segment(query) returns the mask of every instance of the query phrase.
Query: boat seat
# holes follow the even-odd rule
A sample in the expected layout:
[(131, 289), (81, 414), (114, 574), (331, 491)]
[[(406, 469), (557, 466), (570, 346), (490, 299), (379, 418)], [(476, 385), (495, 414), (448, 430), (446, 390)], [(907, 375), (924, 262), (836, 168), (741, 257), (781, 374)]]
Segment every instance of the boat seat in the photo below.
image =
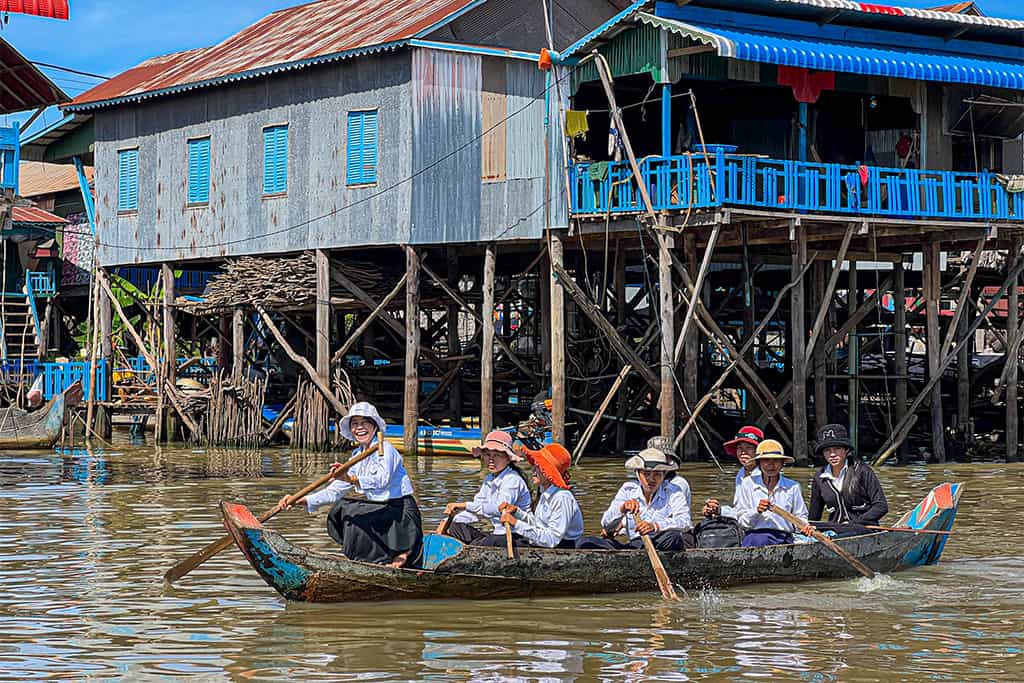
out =
[(463, 543), (451, 537), (430, 533), (423, 536), (423, 554), (422, 569), (433, 570), (443, 561), (459, 554), (463, 547)]

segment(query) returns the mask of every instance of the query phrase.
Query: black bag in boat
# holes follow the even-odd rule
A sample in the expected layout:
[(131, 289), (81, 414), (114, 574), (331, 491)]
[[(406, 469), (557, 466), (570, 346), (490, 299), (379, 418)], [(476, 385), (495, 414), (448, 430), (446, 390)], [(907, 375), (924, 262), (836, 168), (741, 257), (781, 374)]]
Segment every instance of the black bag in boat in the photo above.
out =
[(694, 529), (697, 548), (712, 548), (737, 547), (741, 545), (743, 534), (736, 520), (728, 517), (711, 517), (700, 522)]

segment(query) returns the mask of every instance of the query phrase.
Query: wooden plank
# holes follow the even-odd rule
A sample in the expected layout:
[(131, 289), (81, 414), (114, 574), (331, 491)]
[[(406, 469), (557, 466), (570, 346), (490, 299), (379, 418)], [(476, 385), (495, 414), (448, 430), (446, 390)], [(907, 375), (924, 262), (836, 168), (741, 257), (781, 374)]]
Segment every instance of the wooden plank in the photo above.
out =
[(567, 405), (566, 398), (565, 313), (564, 283), (560, 282), (558, 273), (563, 272), (564, 246), (559, 235), (549, 231), (548, 244), (549, 261), (550, 317), (550, 361), (552, 404), (552, 438), (555, 443), (566, 444), (565, 422)]
[(324, 382), (330, 382), (331, 342), (330, 336), (332, 307), (330, 300), (330, 261), (328, 253), (320, 248), (315, 251), (316, 275), (316, 306), (315, 325), (316, 371)]
[[(672, 274), (671, 252), (675, 247), (673, 235), (660, 231), (658, 235), (659, 255), (659, 280), (660, 344), (660, 391), (659, 404), (661, 427), (661, 436), (674, 440), (676, 409), (674, 363), (673, 354), (675, 343), (674, 289)], [(690, 311), (695, 310), (695, 305), (691, 303)]]
[(494, 359), (494, 330), (496, 247), (492, 242), (485, 247), (482, 287), (483, 300), (480, 314), (483, 338), (481, 354), (481, 374), (480, 378), (481, 406), (480, 410), (481, 432), (484, 436), (494, 428), (494, 385), (493, 381)]
[(791, 244), (791, 253), (793, 258), (791, 272), (795, 284), (790, 293), (791, 301), (792, 346), (793, 408), (793, 456), (799, 466), (808, 462), (808, 441), (806, 369), (806, 333), (804, 303), (804, 288), (801, 274), (808, 262), (807, 253), (806, 228), (800, 223), (794, 226), (794, 239)]
[(332, 359), (331, 363), (338, 363), (342, 361), (344, 357), (359, 340), (365, 332), (372, 324), (386, 309), (394, 299), (403, 289), (407, 281), (407, 273), (403, 275), (395, 286), (380, 302), (377, 306), (360, 324), (349, 336), (344, 343), (335, 353)]
[(420, 346), (420, 256), (415, 247), (405, 245), (407, 282), (406, 287), (406, 344), (403, 413), (404, 437), (403, 455), (407, 457), (416, 455), (418, 442), (418, 406), (419, 390), (418, 365)]

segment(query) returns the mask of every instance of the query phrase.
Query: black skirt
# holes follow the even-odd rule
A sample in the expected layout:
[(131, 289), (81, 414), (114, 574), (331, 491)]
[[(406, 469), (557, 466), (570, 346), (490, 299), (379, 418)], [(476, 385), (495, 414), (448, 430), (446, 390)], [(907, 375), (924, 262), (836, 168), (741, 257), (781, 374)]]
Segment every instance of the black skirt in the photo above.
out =
[(396, 556), (408, 552), (408, 557), (404, 566), (419, 567), (422, 557), (422, 522), (417, 503), (411, 494), (401, 498), (380, 502), (343, 498), (334, 505), (327, 517), (327, 529), (330, 536), (341, 545), (344, 555), (351, 560), (379, 564), (389, 564)]

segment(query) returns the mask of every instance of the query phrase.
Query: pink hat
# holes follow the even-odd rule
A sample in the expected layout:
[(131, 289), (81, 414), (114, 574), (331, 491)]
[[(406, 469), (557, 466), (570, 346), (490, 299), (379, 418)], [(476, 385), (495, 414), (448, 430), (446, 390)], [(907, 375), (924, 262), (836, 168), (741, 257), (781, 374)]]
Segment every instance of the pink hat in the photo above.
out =
[(499, 430), (495, 430), (487, 434), (481, 445), (472, 449), (474, 457), (481, 458), (484, 450), (490, 450), (499, 451), (505, 454), (510, 458), (514, 458), (513, 443), (512, 436), (507, 432)]

